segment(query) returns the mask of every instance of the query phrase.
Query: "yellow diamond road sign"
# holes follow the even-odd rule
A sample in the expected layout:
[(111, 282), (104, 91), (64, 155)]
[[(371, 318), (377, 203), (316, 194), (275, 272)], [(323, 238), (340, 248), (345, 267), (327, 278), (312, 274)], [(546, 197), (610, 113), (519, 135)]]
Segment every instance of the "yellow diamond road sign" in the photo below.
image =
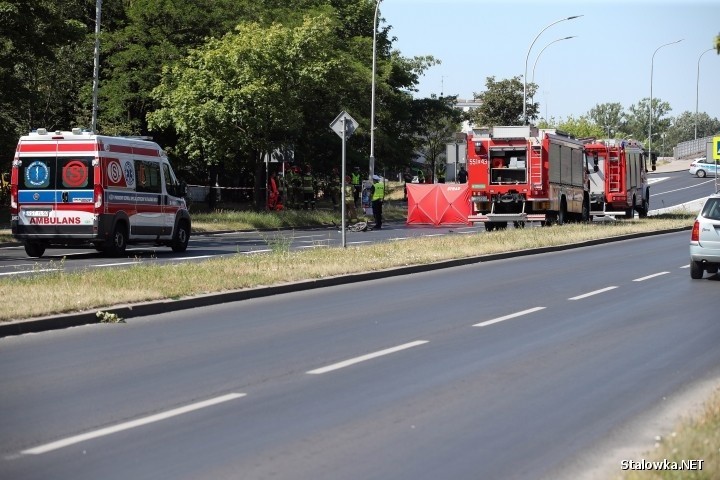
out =
[(718, 160), (720, 160), (720, 136), (715, 136), (717, 137), (713, 137), (713, 159)]

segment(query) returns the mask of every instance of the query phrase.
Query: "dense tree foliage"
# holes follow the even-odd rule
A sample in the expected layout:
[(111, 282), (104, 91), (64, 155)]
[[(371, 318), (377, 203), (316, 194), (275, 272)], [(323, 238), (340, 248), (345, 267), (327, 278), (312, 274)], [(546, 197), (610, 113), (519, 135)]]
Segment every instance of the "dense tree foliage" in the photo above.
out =
[(524, 124), (523, 113), (523, 98), (525, 89), (527, 122), (537, 119), (539, 105), (532, 101), (528, 102), (535, 94), (537, 87), (534, 83), (528, 84), (526, 90), (520, 76), (502, 80), (496, 81), (494, 75), (486, 79), (485, 92), (475, 93), (475, 98), (481, 102), (480, 106), (471, 112), (470, 119), (475, 125), (482, 126), (503, 125), (508, 126)]
[[(205, 183), (215, 172), (230, 178), (247, 177), (261, 183), (258, 162), (263, 152), (280, 148), (293, 151), (297, 163), (311, 163), (317, 170), (328, 171), (339, 162), (339, 139), (329, 128), (329, 122), (345, 109), (361, 124), (348, 142), (348, 165), (367, 167), (370, 147), (370, 103), (373, 27), (376, 0), (103, 0), (98, 129), (100, 133), (119, 135), (151, 135), (168, 150), (190, 179)], [(0, 171), (8, 170), (18, 136), (38, 127), (53, 129), (90, 126), (92, 111), (93, 55), (97, 0), (66, 0), (62, 2), (32, 2), (28, 0), (0, 0), (0, 122)], [(378, 172), (397, 172), (420, 154), (431, 160), (440, 158), (441, 144), (458, 123), (453, 98), (416, 99), (412, 96), (424, 71), (440, 62), (431, 56), (408, 58), (393, 48), (392, 27), (380, 20), (377, 37), (374, 150)], [(647, 141), (649, 101), (645, 98), (625, 111), (617, 104), (598, 105), (586, 115), (548, 124), (581, 132), (595, 131)], [(499, 80), (488, 76), (484, 90), (476, 94), (482, 104), (469, 119), (477, 125), (522, 125), (523, 82), (521, 77)], [(668, 144), (694, 137), (695, 122), (700, 136), (717, 133), (717, 119), (687, 114), (672, 119), (669, 104), (654, 98), (653, 144), (663, 137)], [(527, 84), (527, 120), (536, 121), (539, 107), (533, 98), (538, 86)]]

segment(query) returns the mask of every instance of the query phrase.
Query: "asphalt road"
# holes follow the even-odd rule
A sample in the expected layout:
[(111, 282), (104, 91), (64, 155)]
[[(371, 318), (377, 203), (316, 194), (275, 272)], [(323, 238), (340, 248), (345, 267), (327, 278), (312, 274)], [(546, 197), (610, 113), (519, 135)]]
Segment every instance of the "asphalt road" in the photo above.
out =
[[(246, 255), (262, 254), (271, 251), (273, 244), (283, 246), (296, 250), (315, 248), (338, 247), (342, 245), (341, 232), (336, 228), (310, 228), (268, 232), (226, 232), (210, 235), (194, 235), (191, 239), (188, 250), (183, 253), (173, 253), (170, 248), (136, 247), (129, 248), (126, 256), (119, 258), (109, 258), (91, 249), (48, 249), (44, 257), (37, 259), (29, 259), (21, 246), (7, 246), (0, 249), (0, 279), (18, 277), (59, 270), (72, 271), (101, 268), (122, 268), (139, 263), (169, 263), (202, 261), (213, 257), (234, 255), (238, 253)], [(708, 196), (714, 192), (714, 179), (697, 179), (684, 172), (656, 173), (651, 175), (651, 209), (666, 208)], [(386, 223), (382, 231), (346, 232), (346, 244), (350, 246), (405, 239), (416, 237), (455, 234), (471, 234), (484, 231), (484, 225), (443, 227), (421, 226), (410, 226), (400, 223)], [(539, 226), (539, 222), (528, 226)]]
[[(720, 325), (717, 321), (718, 276), (692, 282), (687, 269), (687, 231), (617, 243), (519, 258), (132, 319), (126, 325), (91, 325), (66, 330), (0, 339), (0, 478), (25, 479), (66, 478), (78, 479), (388, 479), (551, 478), (625, 426), (696, 383), (720, 375)], [(579, 479), (589, 464), (570, 474)]]

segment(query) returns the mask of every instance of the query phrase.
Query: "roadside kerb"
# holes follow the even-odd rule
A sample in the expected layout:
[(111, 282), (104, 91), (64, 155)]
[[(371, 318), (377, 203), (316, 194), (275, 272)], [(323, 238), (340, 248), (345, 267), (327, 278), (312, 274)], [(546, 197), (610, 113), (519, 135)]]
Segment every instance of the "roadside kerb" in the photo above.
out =
[(110, 312), (123, 319), (164, 313), (270, 296), (275, 295), (366, 281), (492, 261), (579, 248), (632, 239), (691, 230), (689, 226), (679, 228), (631, 234), (556, 246), (522, 250), (442, 261), (426, 264), (391, 268), (379, 271), (357, 273), (312, 280), (212, 294), (207, 294), (177, 299), (169, 299), (132, 304), (122, 304), (74, 313), (53, 315), (30, 319), (6, 322), (0, 322), (0, 337), (34, 333), (101, 322), (95, 314), (99, 311)]

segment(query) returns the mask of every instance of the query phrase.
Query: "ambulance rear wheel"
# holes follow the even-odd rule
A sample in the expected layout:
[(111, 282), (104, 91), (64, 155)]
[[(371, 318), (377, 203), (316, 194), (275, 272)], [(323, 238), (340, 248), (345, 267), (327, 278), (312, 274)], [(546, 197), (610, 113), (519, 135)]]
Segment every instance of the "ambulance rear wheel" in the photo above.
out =
[(177, 230), (173, 238), (172, 242), (171, 247), (174, 252), (184, 252), (187, 248), (189, 240), (190, 234), (189, 228), (186, 221), (181, 221), (178, 226)]
[(127, 246), (127, 230), (124, 224), (120, 223), (117, 223), (114, 228), (111, 238), (105, 243), (105, 253), (112, 256), (120, 256), (124, 254)]
[(30, 257), (34, 257), (39, 258), (44, 254), (46, 247), (42, 243), (38, 242), (26, 242), (24, 245), (25, 253)]

